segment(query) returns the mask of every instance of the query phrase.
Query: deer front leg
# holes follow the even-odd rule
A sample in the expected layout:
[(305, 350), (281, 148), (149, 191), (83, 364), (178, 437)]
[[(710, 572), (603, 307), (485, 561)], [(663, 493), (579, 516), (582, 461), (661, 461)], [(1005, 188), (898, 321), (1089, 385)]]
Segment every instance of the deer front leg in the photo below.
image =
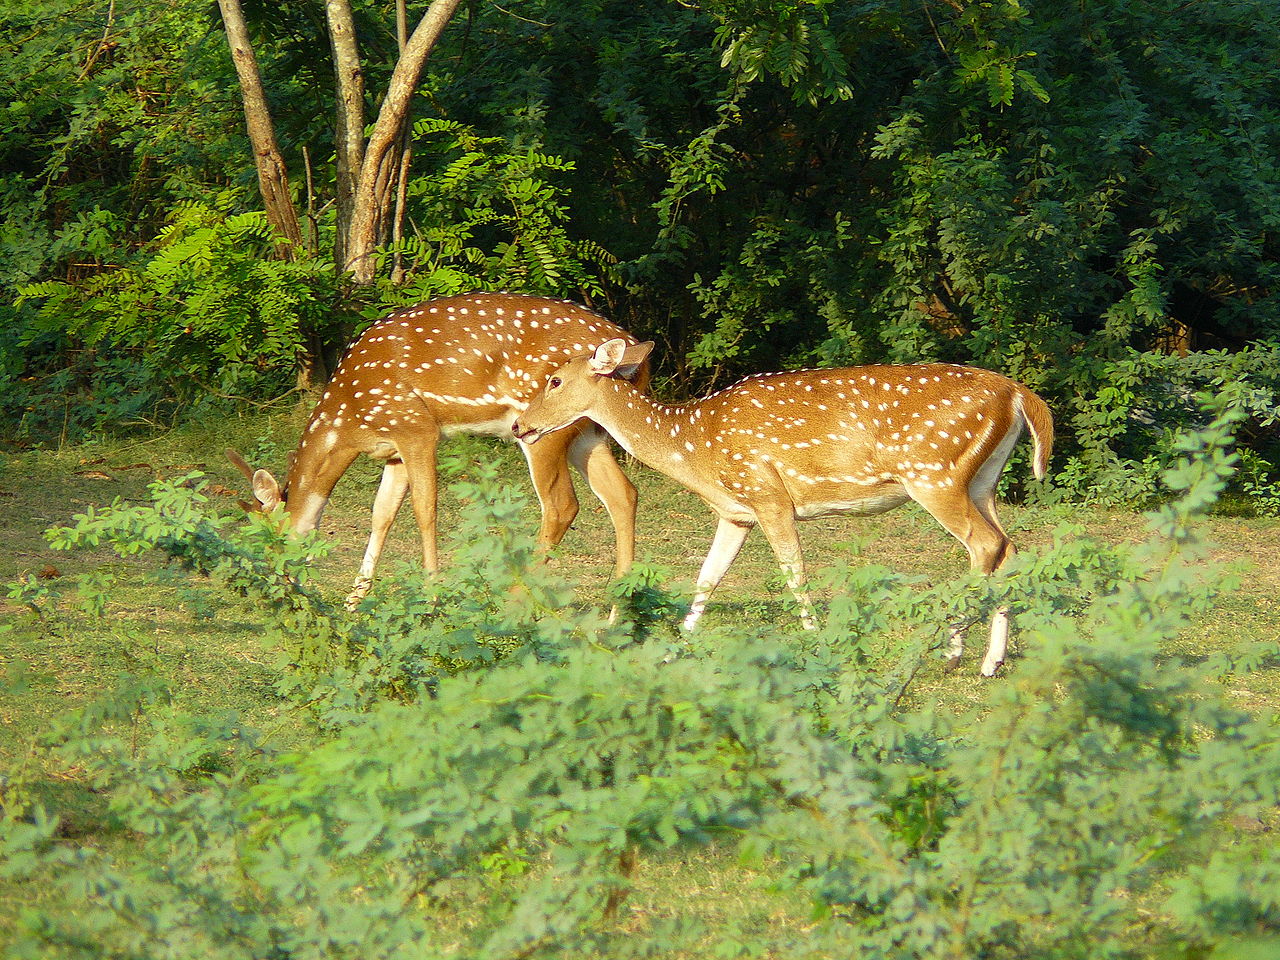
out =
[[(636, 514), (638, 495), (636, 489), (622, 470), (610, 450), (606, 433), (594, 424), (584, 423), (569, 449), (570, 461), (585, 477), (592, 491), (605, 507), (614, 529), (616, 549), (613, 580), (620, 580), (630, 569), (634, 562)], [(619, 615), (619, 606), (615, 603), (611, 607), (608, 620), (615, 624)]]
[(720, 518), (709, 552), (699, 572), (693, 601), (682, 626), (687, 631), (692, 631), (702, 616), (709, 598), (722, 579), (739, 552), (751, 528), (751, 524), (743, 524)]
[(411, 502), (422, 540), (423, 565), (427, 574), (435, 574), (439, 569), (437, 542), (437, 461), (436, 456), (439, 434), (425, 432), (417, 437), (414, 445), (402, 444), (400, 451), (407, 474)]
[(607, 436), (601, 428), (587, 424), (570, 448), (570, 461), (585, 476), (592, 491), (604, 505), (615, 530), (616, 552), (614, 578), (618, 579), (627, 573), (634, 561), (636, 513), (638, 498), (636, 489), (618, 464), (609, 448)]
[(538, 549), (548, 551), (562, 540), (579, 511), (579, 505), (568, 468), (568, 449), (573, 439), (569, 431), (561, 431), (541, 439), (536, 445), (522, 445), (541, 510), (541, 522), (537, 540)]
[(372, 515), (370, 538), (357, 577), (345, 602), (346, 610), (354, 610), (371, 589), (374, 573), (391, 526), (409, 490), (408, 474), (403, 461), (386, 462), (375, 500)]

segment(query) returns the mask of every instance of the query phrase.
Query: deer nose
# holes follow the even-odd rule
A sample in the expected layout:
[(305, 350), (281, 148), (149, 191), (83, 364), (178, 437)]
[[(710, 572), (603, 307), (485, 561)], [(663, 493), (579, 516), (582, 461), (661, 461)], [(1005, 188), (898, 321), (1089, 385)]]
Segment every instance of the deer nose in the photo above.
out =
[(516, 439), (530, 444), (534, 442), (540, 435), (537, 430), (523, 425), (519, 419), (513, 421), (512, 431)]

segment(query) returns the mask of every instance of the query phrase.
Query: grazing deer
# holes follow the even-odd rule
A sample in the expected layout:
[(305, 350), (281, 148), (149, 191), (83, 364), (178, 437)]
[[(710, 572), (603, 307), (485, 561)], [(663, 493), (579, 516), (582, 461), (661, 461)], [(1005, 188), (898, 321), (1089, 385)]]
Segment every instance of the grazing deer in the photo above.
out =
[[(1004, 376), (970, 367), (938, 364), (821, 369), (754, 375), (699, 401), (681, 406), (662, 406), (629, 382), (654, 345), (613, 339), (555, 371), (542, 392), (512, 424), (516, 437), (531, 446), (585, 416), (602, 426), (631, 454), (702, 496), (720, 519), (683, 627), (693, 629), (753, 525), (760, 524), (798, 600), (806, 629), (814, 626), (795, 521), (841, 513), (876, 514), (914, 499), (967, 548), (973, 569), (990, 575), (1015, 552), (994, 513), (996, 483), (1025, 425), (1035, 440), (1035, 476), (1043, 478), (1051, 452), (1054, 427), (1049, 409), (1034, 393)], [(996, 610), (982, 674), (993, 676), (1006, 655), (1008, 610)], [(962, 631), (951, 629), (951, 667), (962, 653)]]
[[(313, 411), (281, 486), (267, 470), (254, 470), (232, 449), (226, 455), (249, 479), (261, 510), (270, 511), (283, 502), (297, 532), (314, 530), (339, 478), (361, 452), (387, 461), (374, 504), (369, 544), (347, 604), (353, 608), (368, 592), (389, 528), (408, 493), (421, 534), (423, 562), (428, 572), (437, 571), (437, 446), (441, 436), (460, 432), (511, 437), (511, 424), (555, 369), (573, 357), (589, 355), (603, 341), (634, 343), (623, 330), (594, 312), (573, 303), (517, 294), (476, 292), (402, 308), (375, 322), (349, 349)], [(547, 549), (561, 541), (579, 508), (567, 464), (582, 472), (610, 515), (616, 534), (616, 576), (626, 571), (634, 559), (636, 491), (611, 454), (606, 434), (593, 423), (575, 422), (545, 448), (522, 446), (543, 513), (537, 543)], [(638, 387), (647, 384), (648, 368), (642, 362), (633, 369)]]

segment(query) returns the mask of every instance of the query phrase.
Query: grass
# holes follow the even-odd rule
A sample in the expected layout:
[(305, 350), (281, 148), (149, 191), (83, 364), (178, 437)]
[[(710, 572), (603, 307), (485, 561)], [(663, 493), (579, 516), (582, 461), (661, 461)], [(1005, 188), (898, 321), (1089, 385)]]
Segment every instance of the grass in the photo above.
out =
[[(237, 511), (236, 499), (249, 497), (246, 482), (222, 455), (223, 447), (236, 446), (254, 462), (279, 472), (303, 422), (303, 411), (291, 409), (268, 416), (251, 416), (123, 441), (105, 441), (8, 455), (0, 469), (0, 585), (26, 575), (52, 586), (93, 568), (116, 576), (106, 630), (84, 622), (74, 636), (57, 627), (21, 631), (28, 640), (3, 654), (6, 668), (19, 661), (39, 680), (30, 695), (0, 708), (6, 732), (0, 742), (0, 761), (11, 756), (17, 740), (39, 729), (50, 715), (90, 698), (122, 670), (146, 667), (170, 681), (195, 706), (207, 701), (255, 715), (277, 712), (254, 624), (225, 609), (209, 620), (178, 588), (145, 583), (142, 576), (154, 560), (122, 561), (105, 550), (66, 554), (50, 549), (41, 533), (93, 505), (146, 500), (148, 482), (201, 469), (213, 479), (212, 489), (227, 511)], [(1203, 521), (1214, 561), (1241, 569), (1240, 584), (1178, 644), (1178, 654), (1210, 653), (1246, 637), (1274, 638), (1280, 619), (1279, 521), (1263, 518), (1212, 515)], [(934, 583), (960, 576), (968, 566), (963, 548), (919, 508), (911, 506), (870, 518), (829, 518), (805, 522), (800, 529), (811, 572), (855, 556)], [(714, 532), (714, 517), (699, 498), (634, 462), (625, 466), (642, 494), (637, 536), (639, 558), (672, 571), (675, 588), (687, 595)], [(316, 583), (335, 603), (345, 596), (362, 556), (379, 464), (362, 457), (340, 482), (320, 528), (333, 549), (315, 568)], [(709, 605), (705, 623), (774, 622), (782, 631), (795, 629), (787, 592), (764, 538), (755, 531)], [(1146, 533), (1139, 513), (1073, 506), (1025, 507), (1002, 504), (1001, 518), (1021, 551), (1037, 551), (1051, 542), (1055, 526), (1066, 519), (1083, 525), (1088, 536), (1102, 543), (1138, 542)], [(613, 531), (601, 504), (579, 483), (582, 511), (550, 562), (577, 578), (581, 603), (601, 602), (612, 570)], [(527, 494), (524, 524), (536, 531), (538, 510), (520, 454), (509, 444), (462, 436), (445, 444), (460, 456), (499, 460), (513, 483)], [(384, 570), (419, 564), (418, 534), (407, 506), (398, 518), (382, 562)], [(1237, 691), (1243, 704), (1258, 708), (1280, 706), (1280, 687), (1272, 677), (1254, 676)], [(442, 544), (446, 551), (458, 504), (446, 488), (441, 505)], [(30, 618), (26, 607), (0, 598), (0, 612), (17, 621)], [(975, 656), (963, 676), (976, 672)]]
[[(179, 583), (158, 585), (144, 575), (155, 570), (154, 559), (123, 561), (104, 550), (63, 554), (49, 548), (41, 532), (98, 503), (145, 500), (147, 482), (200, 469), (214, 479), (212, 490), (228, 512), (248, 493), (244, 480), (221, 454), (224, 446), (236, 446), (252, 461), (280, 471), (303, 421), (303, 411), (291, 409), (197, 425), (132, 440), (105, 441), (11, 454), (0, 460), (0, 586), (25, 577), (52, 588), (93, 570), (115, 577), (107, 617), (99, 622), (77, 614), (69, 597), (61, 601), (60, 615), (43, 619), (0, 589), (0, 613), (11, 629), (0, 635), (0, 670), (26, 675), (26, 686), (0, 699), (0, 774), (31, 763), (30, 744), (57, 716), (102, 694), (125, 672), (155, 675), (168, 685), (177, 703), (194, 712), (233, 710), (286, 746), (316, 736), (302, 717), (272, 693), (272, 671), (252, 616), (232, 604), (210, 611)], [(621, 927), (639, 932), (656, 919), (677, 916), (695, 901), (704, 920), (713, 924), (728, 916), (765, 928), (805, 923), (804, 905), (779, 899), (758, 875), (748, 883), (741, 866), (716, 849), (652, 858), (637, 869), (635, 892), (617, 918)], [(1170, 653), (1185, 657), (1206, 656), (1248, 638), (1275, 639), (1280, 626), (1280, 566), (1275, 559), (1280, 520), (1213, 515), (1204, 521), (1213, 561), (1240, 569), (1240, 584), (1177, 641)], [(855, 555), (935, 584), (961, 575), (968, 565), (962, 548), (919, 508), (906, 507), (881, 517), (822, 519), (802, 524), (801, 533), (811, 571)], [(625, 465), (642, 493), (637, 550), (642, 560), (671, 570), (675, 588), (688, 593), (716, 525), (702, 501), (639, 464)], [(316, 583), (335, 603), (345, 596), (362, 555), (379, 465), (362, 459), (340, 483), (320, 529), (334, 547), (316, 566)], [(786, 633), (797, 629), (775, 562), (759, 533), (753, 535), (708, 608), (706, 623), (767, 623)], [(1035, 551), (1049, 544), (1060, 520), (1082, 524), (1088, 536), (1101, 543), (1132, 542), (1145, 537), (1145, 523), (1138, 513), (1066, 506), (1001, 506), (1001, 516), (1021, 551)], [(602, 508), (580, 482), (583, 512), (550, 562), (577, 578), (579, 603), (601, 602), (613, 563), (612, 529)], [(63, 834), (92, 844), (127, 844), (75, 770), (42, 770), (41, 794), (63, 812)], [(944, 677), (940, 664), (916, 692), (958, 709), (982, 702), (990, 683), (976, 676), (980, 651), (971, 650), (962, 672)], [(522, 522), (535, 531), (538, 512), (522, 459), (512, 445), (461, 437), (448, 443), (463, 458), (495, 460), (528, 498)], [(1280, 709), (1280, 671), (1272, 669), (1225, 680), (1239, 705), (1257, 713)], [(388, 544), (383, 569), (419, 563), (418, 538), (410, 510), (404, 509)], [(0, 942), (17, 909), (40, 893), (0, 885)], [(447, 548), (458, 504), (447, 490), (441, 504), (442, 543)]]

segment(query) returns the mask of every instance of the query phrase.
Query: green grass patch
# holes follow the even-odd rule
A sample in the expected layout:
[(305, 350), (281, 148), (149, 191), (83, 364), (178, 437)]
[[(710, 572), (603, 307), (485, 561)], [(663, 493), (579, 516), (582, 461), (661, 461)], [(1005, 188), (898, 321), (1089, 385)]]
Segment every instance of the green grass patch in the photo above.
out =
[[(359, 462), (342, 481), (315, 538), (328, 548), (311, 562), (240, 518), (243, 479), (220, 454), (229, 444), (280, 473), (301, 415), (288, 410), (134, 440), (7, 455), (0, 473), (0, 582), (5, 582), (0, 752), (10, 862), (0, 883), (0, 936), (68, 955), (237, 955), (235, 944), (379, 956), (417, 948), (447, 956), (814, 956), (897, 945), (939, 956), (1145, 955), (1239, 957), (1280, 930), (1268, 883), (1277, 874), (1274, 713), (1279, 705), (1277, 520), (1186, 512), (1165, 523), (1194, 525), (1184, 547), (1162, 548), (1138, 514), (1065, 506), (1001, 506), (1001, 516), (1025, 558), (1055, 557), (1003, 586), (973, 582), (962, 548), (919, 509), (801, 525), (810, 571), (845, 571), (816, 595), (828, 618), (817, 635), (802, 632), (765, 542), (753, 535), (690, 639), (673, 628), (715, 527), (711, 512), (694, 496), (635, 464), (626, 465), (641, 491), (639, 555), (663, 590), (633, 594), (618, 625), (607, 623), (613, 528), (585, 486), (579, 520), (545, 566), (530, 553), (538, 516), (522, 458), (513, 447), (470, 437), (448, 443), (455, 483), (442, 496), (441, 528), (452, 573), (424, 584), (411, 511), (396, 523), (372, 597), (355, 616), (340, 611), (363, 550), (378, 464)], [(181, 544), (122, 558), (106, 544), (55, 551), (42, 534), (94, 506), (149, 504), (149, 482), (204, 472), (202, 517), (225, 517), (197, 555)], [(947, 675), (939, 647), (951, 616), (983, 617), (1007, 597), (1025, 609), (1014, 625), (1014, 657), (995, 681), (976, 676), (984, 628), (973, 628), (966, 665)], [(96, 883), (60, 927), (65, 875)], [(267, 566), (226, 569), (226, 557), (268, 557)], [(91, 929), (101, 930), (100, 952), (74, 946)], [(215, 570), (214, 579), (179, 571), (174, 559)]]

